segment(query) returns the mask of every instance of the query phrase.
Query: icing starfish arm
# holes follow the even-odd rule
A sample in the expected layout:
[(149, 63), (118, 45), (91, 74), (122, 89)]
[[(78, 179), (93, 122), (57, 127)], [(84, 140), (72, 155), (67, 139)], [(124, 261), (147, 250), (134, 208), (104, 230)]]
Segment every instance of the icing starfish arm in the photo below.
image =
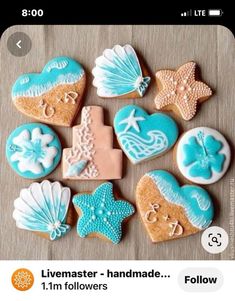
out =
[(200, 100), (198, 99), (206, 98), (212, 95), (212, 91), (210, 87), (204, 83), (200, 81), (195, 81), (192, 85), (192, 90), (194, 94), (195, 99), (196, 99)]
[(187, 121), (192, 119), (195, 116), (197, 107), (197, 100), (192, 98), (188, 101), (182, 104), (182, 102), (180, 101), (176, 102), (175, 104), (177, 108), (183, 119)]
[(195, 81), (195, 77), (196, 63), (194, 62), (189, 62), (183, 65), (178, 69), (176, 73), (177, 73), (177, 79), (183, 81), (188, 81), (186, 82), (193, 83)]
[(156, 108), (159, 110), (173, 103), (175, 103), (176, 99), (176, 95), (174, 92), (174, 94), (170, 92), (170, 89), (166, 88), (165, 88), (159, 92), (155, 98), (154, 103), (155, 101)]
[(155, 77), (156, 75), (156, 79), (159, 80), (163, 87), (164, 89), (164, 87), (168, 87), (170, 84), (170, 86), (173, 90), (175, 77), (176, 72), (171, 70), (161, 70), (157, 72), (156, 71)]

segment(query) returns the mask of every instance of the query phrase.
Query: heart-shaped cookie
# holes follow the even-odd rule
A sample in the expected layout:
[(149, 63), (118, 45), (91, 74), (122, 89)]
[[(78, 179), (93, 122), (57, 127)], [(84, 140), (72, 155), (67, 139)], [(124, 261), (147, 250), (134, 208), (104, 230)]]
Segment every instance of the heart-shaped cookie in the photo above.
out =
[(80, 106), (83, 93), (85, 88), (86, 78), (84, 70), (79, 63), (68, 57), (57, 57), (48, 62), (43, 69), (41, 73), (36, 73), (24, 74), (19, 77), (14, 84), (12, 90), (12, 97), (14, 104), (20, 112), (30, 117), (44, 122), (45, 123), (63, 126), (70, 126), (78, 111)]
[(147, 231), (153, 243), (184, 237), (196, 233), (208, 227), (212, 221), (214, 212), (212, 200), (206, 190), (198, 186), (187, 185), (180, 187), (174, 176), (163, 170), (154, 170), (144, 175), (137, 184), (136, 195), (136, 204), (142, 220)]
[(178, 135), (178, 130), (177, 125), (173, 119), (167, 115), (162, 113), (155, 113), (151, 115), (138, 106), (134, 105), (128, 105), (118, 111), (114, 119), (114, 127), (120, 146), (133, 164), (137, 164), (138, 163), (160, 155), (168, 151), (173, 146), (177, 139)]

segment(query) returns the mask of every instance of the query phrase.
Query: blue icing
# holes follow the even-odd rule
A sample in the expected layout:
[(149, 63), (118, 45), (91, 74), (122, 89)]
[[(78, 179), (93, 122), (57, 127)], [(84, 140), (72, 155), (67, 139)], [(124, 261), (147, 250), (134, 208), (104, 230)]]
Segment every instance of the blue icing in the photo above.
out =
[(114, 126), (116, 134), (123, 150), (129, 158), (134, 164), (158, 155), (169, 150), (174, 144), (178, 136), (178, 129), (177, 125), (173, 119), (167, 115), (162, 113), (155, 113), (151, 115), (138, 106), (134, 105), (128, 105), (118, 111), (114, 119)]
[(81, 65), (70, 57), (63, 57), (58, 57), (51, 60), (46, 64), (41, 73), (34, 73), (24, 74), (19, 77), (14, 84), (12, 90), (12, 95), (13, 99), (21, 96), (30, 97), (39, 96), (60, 84), (71, 84), (76, 82), (84, 75), (84, 71)]
[(43, 177), (51, 173), (55, 169), (59, 162), (61, 157), (61, 145), (58, 137), (54, 131), (49, 127), (43, 124), (39, 123), (29, 123), (20, 126), (13, 131), (9, 136), (6, 143), (6, 155), (8, 162), (13, 170), (22, 177), (31, 179), (35, 179)]
[(165, 199), (169, 202), (183, 207), (186, 213), (187, 217), (193, 226), (200, 229), (204, 229), (208, 227), (212, 221), (214, 212), (212, 201), (207, 191), (200, 187), (199, 186), (187, 185), (180, 187), (174, 176), (167, 172), (162, 170), (157, 170), (146, 173), (155, 183), (158, 189)]
[(50, 183), (47, 179), (40, 184), (38, 183), (32, 183), (28, 189), (23, 189), (20, 194), (20, 198), (16, 199), (14, 204), (15, 208), (13, 216), (16, 221), (16, 224), (19, 228), (32, 231), (47, 233), (50, 237), (51, 240), (55, 240), (65, 235), (69, 231), (71, 227), (65, 223), (70, 200), (70, 189), (66, 187), (62, 187), (59, 182)]
[(69, 168), (66, 174), (67, 177), (77, 176), (81, 174), (80, 173), (84, 170), (88, 163), (88, 160), (81, 160), (77, 162), (72, 165), (69, 165)]
[(122, 234), (121, 225), (124, 219), (133, 214), (135, 210), (131, 204), (125, 201), (121, 200), (115, 200), (113, 193), (113, 185), (109, 182), (105, 182), (96, 189), (93, 194), (85, 194), (77, 195), (73, 198), (73, 202), (75, 206), (79, 207), (82, 213), (78, 221), (77, 226), (77, 231), (80, 237), (85, 237), (92, 233), (98, 233), (106, 237), (110, 240), (115, 244), (119, 243), (121, 239)]
[(222, 172), (225, 159), (225, 155), (218, 152), (224, 147), (221, 141), (215, 139), (212, 135), (207, 135), (206, 138), (201, 130), (197, 136), (193, 136), (189, 138), (188, 143), (183, 145), (184, 158), (183, 165), (186, 166), (190, 166), (189, 171), (189, 175), (193, 177), (201, 177), (205, 179), (211, 179), (213, 170), (218, 173)]
[(139, 62), (138, 58), (134, 50), (130, 45), (125, 45), (123, 48), (119, 45), (115, 45), (113, 49), (109, 49), (104, 52), (103, 56), (97, 59), (97, 63), (95, 67), (92, 72), (95, 77), (94, 84), (98, 89), (98, 95), (102, 97), (113, 97), (128, 94), (134, 91), (138, 91), (139, 95), (142, 97), (145, 93), (151, 79), (150, 77), (143, 77), (141, 68)]

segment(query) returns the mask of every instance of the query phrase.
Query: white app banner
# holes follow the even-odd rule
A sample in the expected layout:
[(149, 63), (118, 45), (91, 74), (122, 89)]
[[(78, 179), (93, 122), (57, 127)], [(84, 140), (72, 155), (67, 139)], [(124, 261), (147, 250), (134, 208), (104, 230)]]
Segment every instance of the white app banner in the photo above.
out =
[[(67, 297), (69, 301), (77, 300), (88, 301), (125, 300), (165, 300), (196, 301), (208, 298), (215, 301), (224, 299), (234, 294), (234, 281), (235, 261), (152, 261), (147, 261), (0, 261), (0, 292), (1, 300), (34, 301), (42, 300), (45, 301), (49, 300), (64, 301)], [(13, 273), (19, 269), (26, 269), (32, 272), (34, 279), (33, 285), (30, 289), (26, 290), (29, 278), (25, 277), (25, 273)]]

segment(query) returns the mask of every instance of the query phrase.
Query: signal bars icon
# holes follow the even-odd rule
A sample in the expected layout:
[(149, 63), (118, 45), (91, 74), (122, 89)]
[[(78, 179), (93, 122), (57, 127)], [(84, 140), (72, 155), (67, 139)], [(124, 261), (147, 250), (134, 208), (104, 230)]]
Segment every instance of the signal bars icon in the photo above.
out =
[(182, 17), (192, 16), (192, 10), (187, 11), (183, 12), (181, 14)]

